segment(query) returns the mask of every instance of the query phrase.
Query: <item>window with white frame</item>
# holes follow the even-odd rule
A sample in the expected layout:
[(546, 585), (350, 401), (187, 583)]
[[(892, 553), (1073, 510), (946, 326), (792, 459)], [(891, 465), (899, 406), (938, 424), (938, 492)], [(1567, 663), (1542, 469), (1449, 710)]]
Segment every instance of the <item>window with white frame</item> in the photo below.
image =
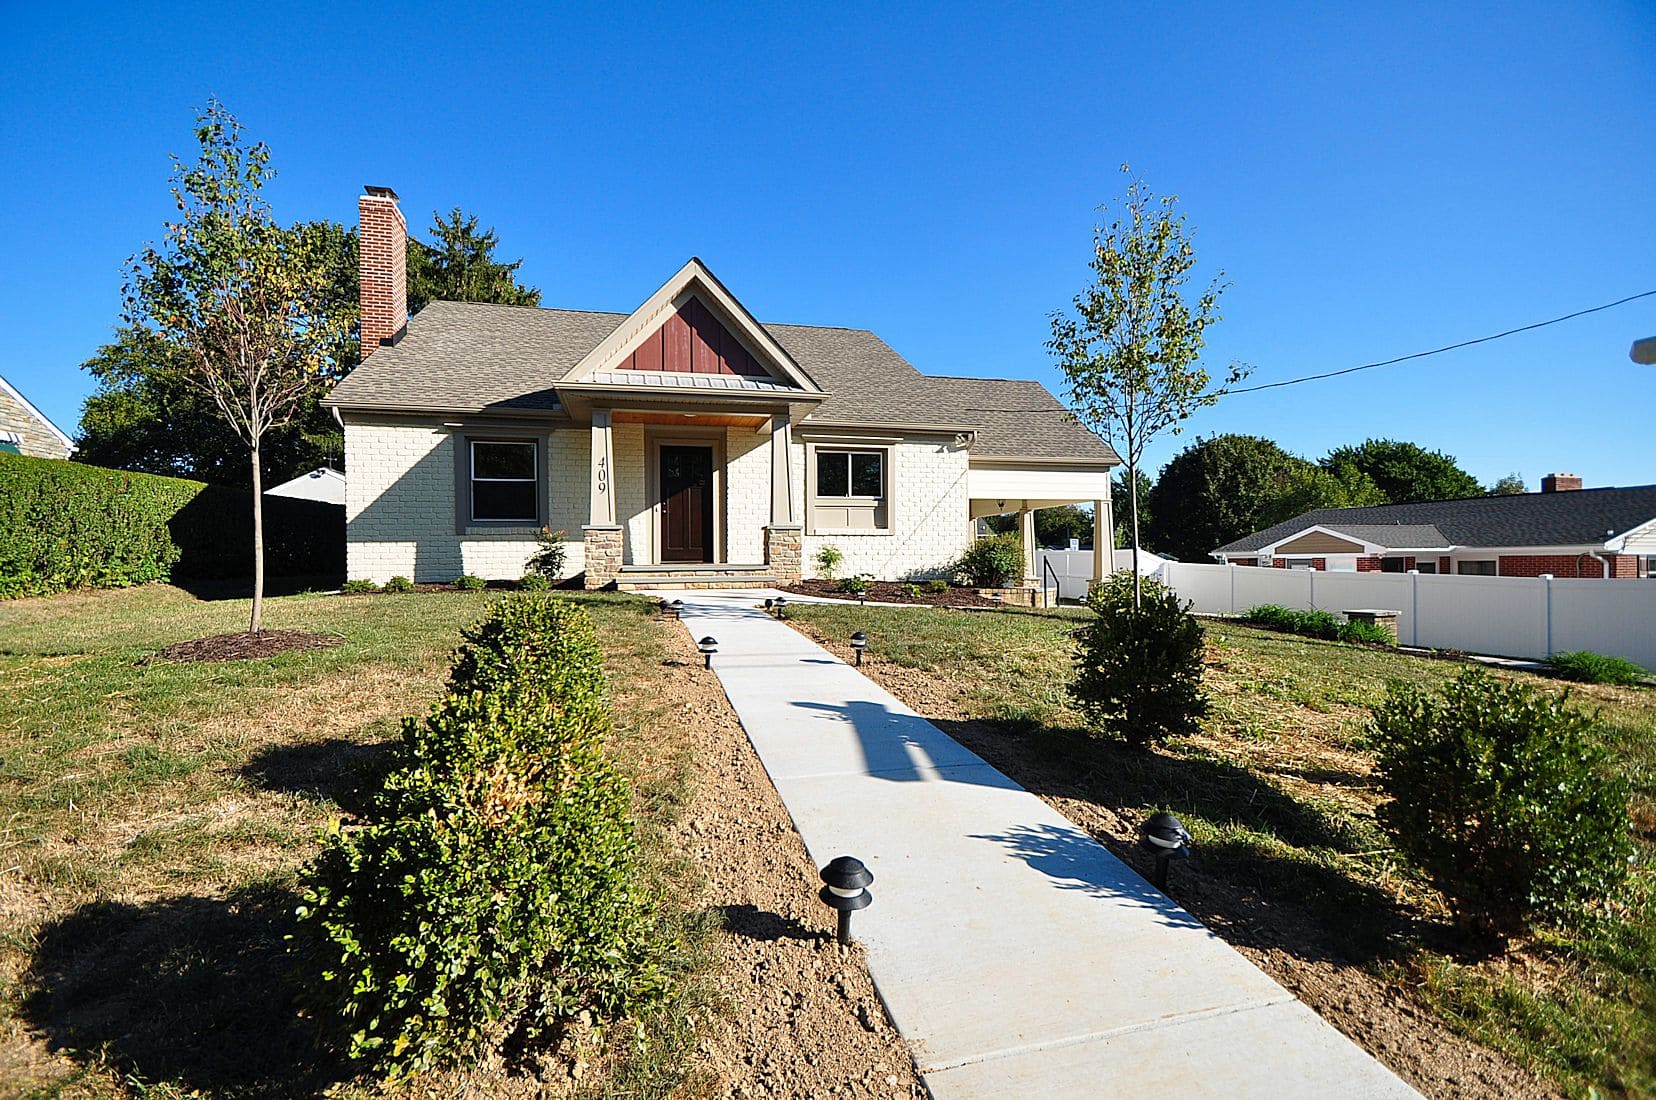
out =
[(474, 522), (503, 522), (534, 524), (540, 521), (539, 464), (538, 443), (530, 440), (472, 440), (469, 445), (470, 459), (470, 519)]

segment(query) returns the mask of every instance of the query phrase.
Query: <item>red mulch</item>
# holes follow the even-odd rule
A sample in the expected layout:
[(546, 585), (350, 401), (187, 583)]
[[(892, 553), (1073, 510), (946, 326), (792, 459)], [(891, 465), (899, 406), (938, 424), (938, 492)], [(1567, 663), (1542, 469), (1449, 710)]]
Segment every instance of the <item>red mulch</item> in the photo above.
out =
[[(1000, 607), (988, 598), (979, 595), (975, 589), (952, 587), (943, 592), (929, 592), (921, 581), (919, 595), (910, 595), (904, 588), (904, 582), (876, 581), (870, 583), (865, 598), (869, 602), (958, 607)], [(857, 596), (840, 590), (838, 582), (819, 579), (805, 579), (793, 585), (783, 586), (783, 592), (855, 601)]]
[(161, 650), (158, 656), (163, 659), (180, 662), (208, 662), (265, 658), (285, 652), (324, 649), (343, 644), (344, 639), (337, 635), (319, 634), (295, 630), (265, 630), (256, 634), (245, 632), (214, 636), (173, 644)]

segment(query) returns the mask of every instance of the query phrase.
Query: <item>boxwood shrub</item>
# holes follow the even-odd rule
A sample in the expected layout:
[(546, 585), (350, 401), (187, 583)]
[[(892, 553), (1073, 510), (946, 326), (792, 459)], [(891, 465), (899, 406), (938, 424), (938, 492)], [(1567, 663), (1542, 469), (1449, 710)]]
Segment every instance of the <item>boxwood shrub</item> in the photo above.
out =
[(1243, 613), (1243, 620), (1253, 625), (1319, 639), (1394, 645), (1397, 641), (1389, 632), (1375, 624), (1364, 622), (1348, 622), (1327, 611), (1317, 610), (1311, 611), (1295, 610), (1272, 604), (1254, 606)]
[(954, 570), (969, 585), (985, 588), (1002, 587), (1012, 578), (1021, 574), (1024, 567), (1022, 544), (1018, 535), (1007, 533), (979, 539), (962, 555)]
[(504, 598), (467, 632), (453, 664), (448, 693), (422, 721), (404, 720), (402, 757), (360, 823), (334, 827), (304, 878), (298, 938), (325, 1017), (339, 1021), (347, 1053), (394, 1075), (473, 1059), (487, 1050), (542, 1051), (555, 1047), (567, 1023), (583, 1013), (603, 1021), (641, 1014), (666, 994), (660, 937), (650, 903), (641, 891), (627, 787), (603, 752), (611, 724), (601, 650), (586, 612), (550, 597), (525, 593)]
[(1139, 607), (1135, 608), (1132, 573), (1119, 571), (1092, 589), (1086, 603), (1095, 616), (1077, 631), (1076, 673), (1069, 690), (1094, 730), (1139, 746), (1196, 732), (1209, 702), (1201, 687), (1204, 632), (1173, 590), (1151, 578), (1142, 578)]
[(1373, 711), (1372, 734), (1381, 782), (1390, 799), (1378, 811), (1382, 823), (1403, 851), (1428, 873), (1464, 930), (1500, 938), (1520, 934), (1541, 922), (1566, 920), (1616, 893), (1628, 873), (1632, 851), (1628, 779), (1611, 767), (1591, 716), (1572, 705), (1567, 694), (1544, 693), (1473, 668), (1435, 695), (1407, 685), (1391, 685), (1386, 700)]

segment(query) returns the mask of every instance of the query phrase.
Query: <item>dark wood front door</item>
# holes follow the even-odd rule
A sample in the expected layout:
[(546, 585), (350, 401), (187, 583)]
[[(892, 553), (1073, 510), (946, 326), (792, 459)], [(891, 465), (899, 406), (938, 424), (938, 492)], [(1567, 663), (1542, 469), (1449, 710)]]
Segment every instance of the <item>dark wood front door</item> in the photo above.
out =
[(662, 445), (660, 449), (661, 529), (661, 557), (664, 562), (712, 562), (713, 556), (713, 448), (705, 445)]

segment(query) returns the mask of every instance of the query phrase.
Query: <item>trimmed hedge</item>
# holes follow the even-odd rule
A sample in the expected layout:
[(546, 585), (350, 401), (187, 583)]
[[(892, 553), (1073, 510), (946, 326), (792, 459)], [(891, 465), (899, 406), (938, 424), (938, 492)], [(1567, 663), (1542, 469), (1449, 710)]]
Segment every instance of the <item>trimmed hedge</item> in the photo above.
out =
[(486, 1051), (534, 1052), (555, 1049), (568, 1023), (580, 1017), (637, 1019), (669, 992), (661, 965), (667, 946), (642, 886), (626, 784), (603, 751), (611, 723), (602, 653), (590, 617), (569, 602), (520, 593), (503, 599), (469, 630), (452, 666), (448, 693), (422, 722), (405, 718), (403, 755), (359, 825), (336, 826), (303, 878), (304, 902), (298, 913), (311, 991), (326, 1020), (338, 1021), (351, 1057), (371, 1061), (392, 1076), (472, 1060)]
[[(245, 577), (252, 573), (251, 492), (194, 481), (0, 453), (0, 598), (47, 594), (73, 588), (109, 588), (167, 580)], [(338, 505), (268, 496), (264, 501), (267, 573), (274, 576), (326, 575), (344, 572), (344, 516)]]

